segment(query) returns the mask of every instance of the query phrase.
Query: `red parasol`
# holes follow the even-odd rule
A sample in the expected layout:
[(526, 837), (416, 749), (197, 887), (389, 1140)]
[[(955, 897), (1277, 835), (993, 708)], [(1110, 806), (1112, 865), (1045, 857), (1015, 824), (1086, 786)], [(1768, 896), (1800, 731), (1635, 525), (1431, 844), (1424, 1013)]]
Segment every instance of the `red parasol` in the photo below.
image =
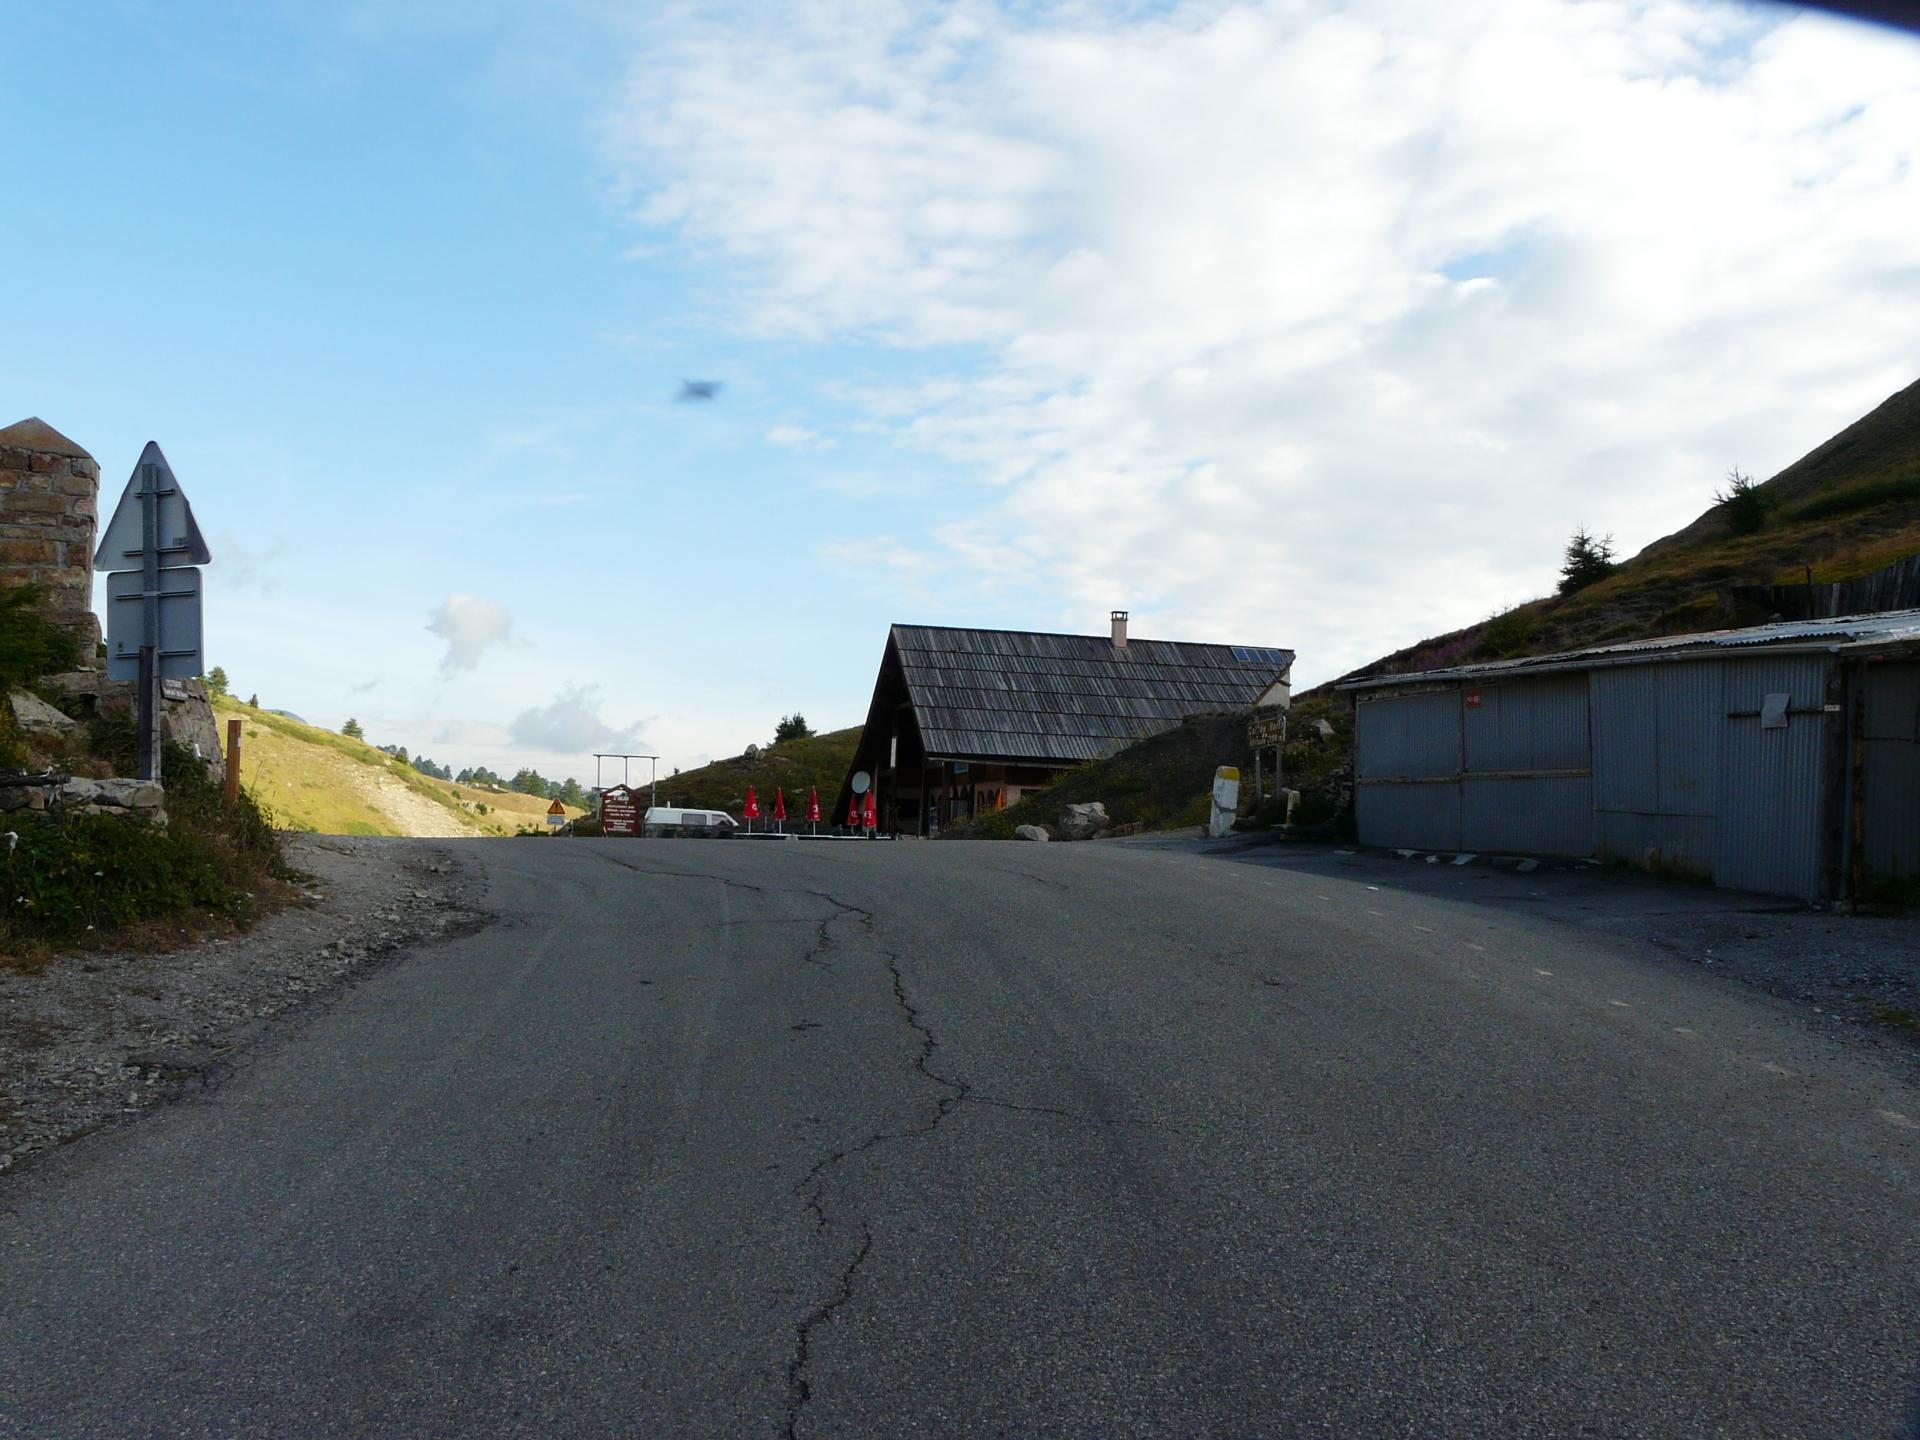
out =
[(877, 828), (877, 818), (874, 793), (870, 789), (865, 797), (864, 817), (864, 825), (867, 830), (873, 830)]
[(787, 811), (784, 803), (783, 788), (777, 786), (776, 797), (771, 817), (778, 822), (784, 822), (787, 817)]
[(751, 820), (759, 818), (761, 813), (753, 786), (749, 786), (747, 790), (746, 801), (743, 813), (744, 818)]
[(847, 823), (848, 827), (858, 829), (860, 824), (860, 800), (856, 794), (850, 801)]
[(810, 787), (808, 804), (806, 817), (809, 822), (817, 823), (821, 818), (821, 810), (816, 787)]

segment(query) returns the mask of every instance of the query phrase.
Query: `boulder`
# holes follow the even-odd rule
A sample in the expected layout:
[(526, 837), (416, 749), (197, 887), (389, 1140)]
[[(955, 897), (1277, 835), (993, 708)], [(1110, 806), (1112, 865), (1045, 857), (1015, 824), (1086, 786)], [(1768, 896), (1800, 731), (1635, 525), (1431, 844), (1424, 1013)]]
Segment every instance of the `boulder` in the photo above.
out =
[(57, 709), (28, 692), (12, 692), (9, 698), (13, 714), (21, 730), (28, 735), (43, 736), (60, 735), (76, 731), (78, 723)]
[(1323, 718), (1319, 718), (1312, 722), (1311, 732), (1320, 741), (1332, 741), (1335, 736), (1335, 729), (1329, 721)]
[(1069, 804), (1063, 807), (1058, 827), (1062, 840), (1076, 840), (1091, 838), (1110, 825), (1111, 821), (1102, 802), (1090, 802), (1082, 804)]
[(1044, 842), (1048, 841), (1050, 837), (1045, 829), (1039, 826), (1028, 824), (1017, 826), (1014, 832), (1014, 838), (1025, 841)]

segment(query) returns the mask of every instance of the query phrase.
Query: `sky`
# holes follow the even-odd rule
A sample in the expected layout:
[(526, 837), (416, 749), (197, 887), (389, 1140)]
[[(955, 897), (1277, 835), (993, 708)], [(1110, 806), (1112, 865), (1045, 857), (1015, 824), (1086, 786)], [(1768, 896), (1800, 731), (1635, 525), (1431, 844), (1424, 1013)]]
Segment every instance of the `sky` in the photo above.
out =
[[(793, 710), (823, 730), (861, 722), (890, 622), (1105, 633), (1109, 609), (1129, 608), (1135, 636), (1295, 648), (1300, 686), (1551, 590), (1567, 535), (1583, 525), (1628, 554), (1698, 515), (1731, 468), (1768, 477), (1920, 375), (1920, 39), (1816, 13), (1680, 0), (916, 4), (877, 0), (629, 5), (599, 0), (97, 0), (83, 6), (0, 0), (11, 64), (0, 98), (0, 163), (13, 192), (0, 233), (8, 342), (0, 355), (0, 424), (38, 414), (96, 456), (109, 510), (147, 440), (161, 443), (209, 541), (205, 652), (241, 696), (451, 764), (593, 779), (592, 751), (657, 752), (663, 775), (764, 742)], [(681, 399), (687, 379), (719, 382), (711, 400)]]

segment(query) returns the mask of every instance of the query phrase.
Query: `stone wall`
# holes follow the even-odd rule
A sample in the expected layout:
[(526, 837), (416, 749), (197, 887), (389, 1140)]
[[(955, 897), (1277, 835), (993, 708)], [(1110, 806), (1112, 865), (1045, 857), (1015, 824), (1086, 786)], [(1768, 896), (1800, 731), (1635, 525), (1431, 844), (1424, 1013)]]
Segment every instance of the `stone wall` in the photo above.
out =
[(78, 663), (85, 669), (97, 668), (100, 628), (92, 608), (93, 554), (97, 522), (98, 466), (84, 449), (35, 417), (0, 430), (0, 584), (34, 583), (45, 589), (47, 617), (73, 631), (78, 643)]

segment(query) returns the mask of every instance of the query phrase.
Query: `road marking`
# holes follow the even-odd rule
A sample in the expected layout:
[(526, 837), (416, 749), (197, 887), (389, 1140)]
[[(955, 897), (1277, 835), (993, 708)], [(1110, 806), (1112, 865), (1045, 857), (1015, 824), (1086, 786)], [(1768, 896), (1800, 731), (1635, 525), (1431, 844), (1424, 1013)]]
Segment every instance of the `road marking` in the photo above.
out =
[(1368, 891), (1377, 892), (1379, 891), (1381, 887), (1369, 885), (1365, 887)]
[(1680, 1034), (1697, 1037), (1699, 1032), (1690, 1027), (1682, 1026), (1674, 1026), (1675, 1032)]
[(1890, 1123), (1905, 1129), (1920, 1129), (1914, 1121), (1902, 1113), (1889, 1110), (1880, 1110), (1875, 1112), (1882, 1118)]
[(1769, 1062), (1760, 1062), (1760, 1068), (1769, 1072), (1784, 1076), (1792, 1074), (1789, 1070), (1777, 1064)]
[(1420, 925), (1415, 925), (1411, 927), (1415, 930), (1430, 934), (1439, 933), (1432, 927), (1428, 927)]
[(1485, 947), (1471, 942), (1463, 942), (1467, 948), (1480, 953), (1485, 953)]
[(1552, 978), (1553, 972), (1543, 969), (1536, 968), (1535, 973), (1540, 976)]
[(1631, 1008), (1630, 1003), (1615, 999), (1611, 999), (1609, 1002), (1610, 1005), (1620, 1008)]
[(1383, 916), (1383, 912), (1373, 909), (1366, 909), (1364, 913), (1375, 916)]

